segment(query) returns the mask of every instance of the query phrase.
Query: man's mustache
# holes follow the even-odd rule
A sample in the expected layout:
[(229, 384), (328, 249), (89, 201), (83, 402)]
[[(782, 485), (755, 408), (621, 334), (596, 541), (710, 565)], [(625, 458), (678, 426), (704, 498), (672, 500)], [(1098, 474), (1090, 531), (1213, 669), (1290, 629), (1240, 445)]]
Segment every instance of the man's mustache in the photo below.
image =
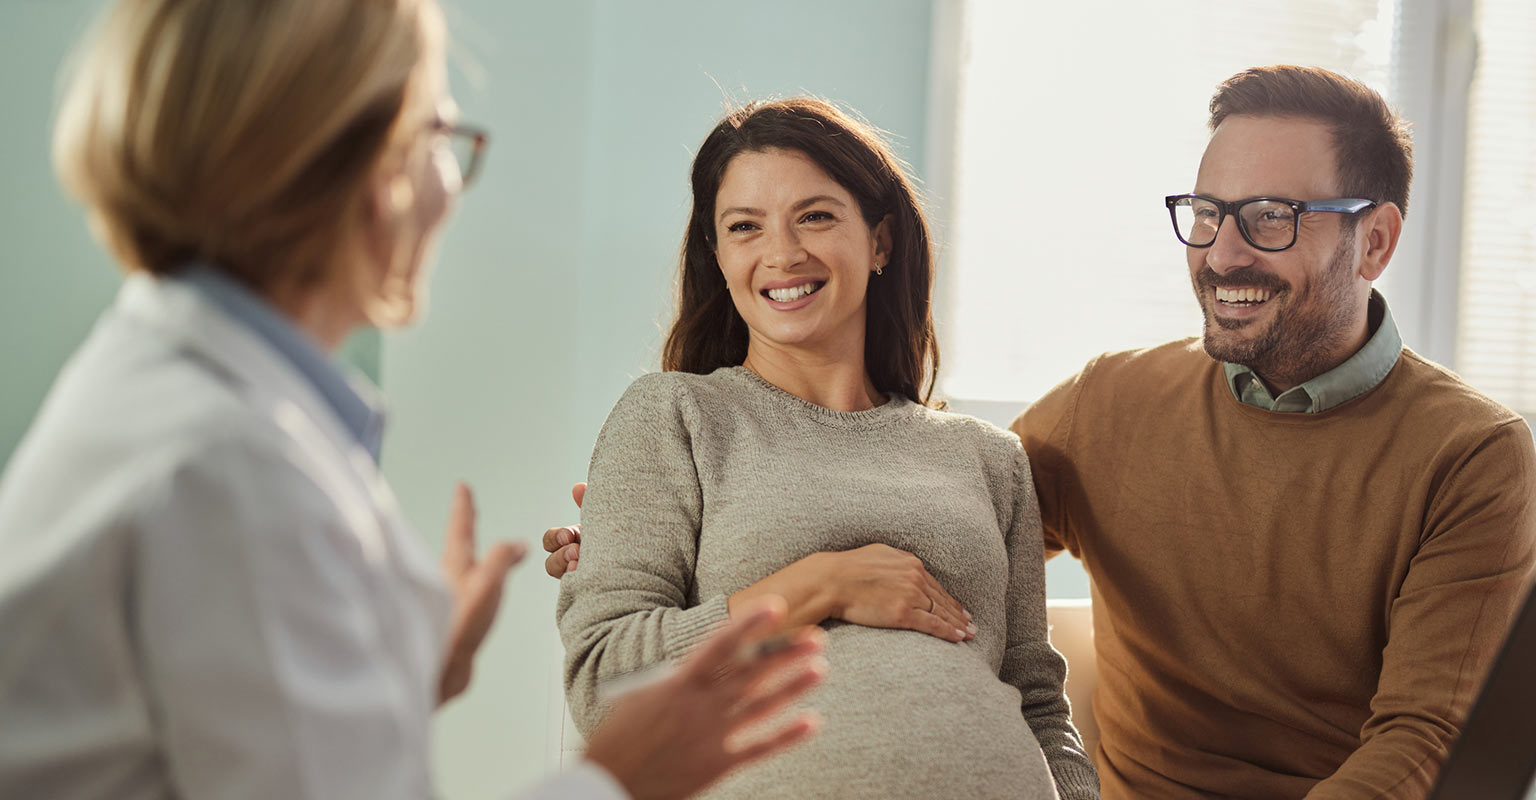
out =
[(1270, 289), (1277, 292), (1289, 289), (1290, 285), (1278, 277), (1251, 267), (1245, 267), (1220, 275), (1208, 267), (1204, 267), (1195, 276), (1196, 284), (1203, 288), (1223, 288), (1246, 287)]

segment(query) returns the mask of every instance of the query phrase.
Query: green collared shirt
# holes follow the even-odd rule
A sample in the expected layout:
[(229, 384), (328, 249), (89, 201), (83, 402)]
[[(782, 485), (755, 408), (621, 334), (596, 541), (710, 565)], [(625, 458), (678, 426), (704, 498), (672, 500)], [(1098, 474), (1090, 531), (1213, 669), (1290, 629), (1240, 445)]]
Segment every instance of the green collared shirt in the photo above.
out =
[(1375, 332), (1361, 349), (1340, 365), (1274, 397), (1252, 369), (1244, 365), (1222, 362), (1229, 387), (1240, 402), (1270, 411), (1292, 413), (1319, 413), (1335, 407), (1363, 394), (1378, 385), (1394, 367), (1402, 349), (1402, 340), (1383, 297), (1373, 289), (1370, 299), (1370, 317), (1381, 316)]

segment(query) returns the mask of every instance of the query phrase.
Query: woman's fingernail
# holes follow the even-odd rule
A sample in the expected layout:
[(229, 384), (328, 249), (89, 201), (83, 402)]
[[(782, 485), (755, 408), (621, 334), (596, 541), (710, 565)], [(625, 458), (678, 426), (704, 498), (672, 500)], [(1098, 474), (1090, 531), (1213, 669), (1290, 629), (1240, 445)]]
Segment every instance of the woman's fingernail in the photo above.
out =
[(972, 619), (972, 614), (968, 610), (962, 609), (962, 611), (968, 621)]
[(979, 632), (979, 628), (973, 623), (967, 623), (966, 630), (971, 636), (975, 636)]
[(966, 638), (966, 634), (965, 631), (957, 628), (955, 631), (956, 635), (962, 640)]

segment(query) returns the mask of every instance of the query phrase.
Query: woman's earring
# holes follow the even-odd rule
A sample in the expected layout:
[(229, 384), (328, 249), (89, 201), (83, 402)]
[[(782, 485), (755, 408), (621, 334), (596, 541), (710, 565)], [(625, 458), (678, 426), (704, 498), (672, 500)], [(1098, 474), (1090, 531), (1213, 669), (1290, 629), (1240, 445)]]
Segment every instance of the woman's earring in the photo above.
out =
[(878, 277), (883, 275), (883, 269), (884, 263), (878, 263), (876, 267), (875, 273)]

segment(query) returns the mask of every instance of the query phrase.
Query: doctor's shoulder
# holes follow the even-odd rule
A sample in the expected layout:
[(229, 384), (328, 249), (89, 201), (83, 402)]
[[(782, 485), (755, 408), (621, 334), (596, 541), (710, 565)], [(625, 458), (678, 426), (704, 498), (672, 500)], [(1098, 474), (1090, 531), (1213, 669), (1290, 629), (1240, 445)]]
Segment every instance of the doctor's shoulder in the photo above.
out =
[(137, 358), (116, 348), (91, 352), (90, 341), (61, 374), (0, 480), (0, 541), (18, 535), (39, 536), (68, 522), (72, 528), (119, 527), (131, 520), (144, 521), (188, 493), (202, 494), (204, 506), (214, 499), (208, 495), (212, 483), (236, 481), (255, 492), (293, 469), (280, 431), (232, 385), (184, 358)]

